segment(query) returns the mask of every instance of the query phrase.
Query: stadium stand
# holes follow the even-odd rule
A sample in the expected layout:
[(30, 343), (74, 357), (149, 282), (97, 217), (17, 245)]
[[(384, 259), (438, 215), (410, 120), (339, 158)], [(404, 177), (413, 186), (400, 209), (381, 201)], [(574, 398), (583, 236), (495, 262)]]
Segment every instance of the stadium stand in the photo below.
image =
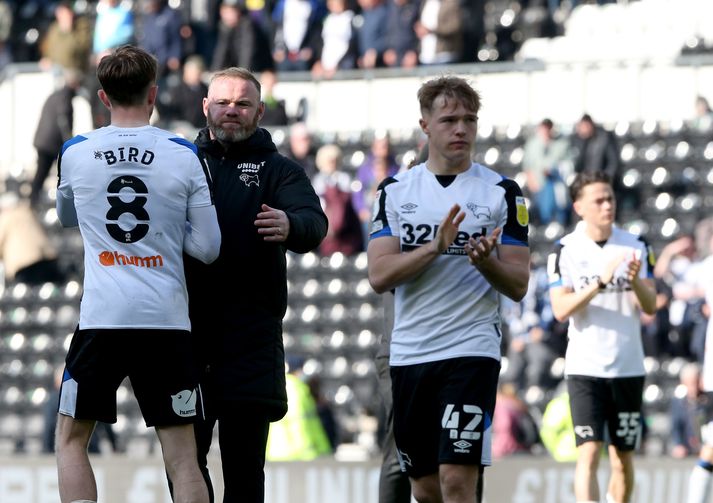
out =
[[(572, 11), (559, 38), (540, 38), (541, 28), (520, 2), (486, 1), (485, 36), (476, 58), (482, 62), (514, 59), (516, 63), (416, 70), (410, 73), (345, 74), (330, 90), (325, 83), (311, 83), (306, 75), (292, 76), (279, 85), (293, 93), (292, 108), (305, 95), (312, 106), (322, 98), (329, 105), (313, 106), (307, 122), (315, 133), (315, 147), (334, 142), (344, 150), (347, 172), (353, 177), (367, 155), (376, 130), (373, 126), (386, 114), (394, 119), (387, 122), (397, 162), (403, 166), (415, 157), (421, 137), (409, 115), (415, 107), (412, 90), (425, 76), (443, 71), (471, 72), (484, 82), (485, 119), (480, 127), (475, 160), (523, 183), (520, 166), (525, 141), (547, 105), (553, 107), (555, 122), (570, 126), (587, 105), (604, 103), (584, 97), (585, 89), (570, 89), (579, 107), (568, 107), (549, 98), (544, 105), (529, 102), (537, 90), (548, 90), (549, 97), (563, 90), (556, 81), (560, 67), (547, 77), (540, 64), (667, 60), (664, 70), (688, 71), (672, 63), (692, 39), (701, 38), (703, 46), (713, 41), (709, 26), (711, 3), (704, 0), (677, 1), (676, 16), (669, 16), (671, 2), (651, 0), (602, 6), (582, 5)], [(289, 306), (284, 320), (286, 352), (303, 358), (303, 373), (321, 378), (323, 393), (334, 406), (344, 444), (358, 444), (368, 456), (376, 453), (380, 404), (373, 361), (382, 324), (382, 302), (367, 283), (365, 252), (348, 258), (338, 253), (327, 258), (312, 253), (288, 256)], [(667, 95), (659, 86), (658, 96), (646, 86), (659, 74), (637, 66), (634, 75), (641, 88), (622, 87), (622, 97), (601, 112), (616, 134), (622, 163), (619, 221), (626, 229), (645, 235), (657, 252), (677, 235), (693, 232), (695, 224), (713, 213), (713, 129), (695, 127), (683, 103), (693, 103), (691, 86), (667, 108), (649, 111), (643, 104), (634, 114), (629, 107), (615, 107), (642, 89), (642, 103), (650, 104)], [(39, 452), (41, 444), (41, 413), (51, 391), (53, 370), (61, 365), (78, 316), (82, 271), (82, 241), (77, 230), (61, 230), (54, 209), (54, 190), (48, 187), (41, 197), (39, 215), (70, 278), (63, 284), (48, 283), (37, 287), (9, 283), (0, 288), (0, 453)], [(18, 111), (15, 101), (27, 102), (26, 85), (34, 75), (44, 91), (53, 85), (52, 76), (21, 65), (8, 74), (12, 82), (0, 90), (0, 100), (10, 104), (11, 124), (0, 125), (0, 134), (14, 158), (0, 160), (1, 183), (27, 189), (31, 154), (15, 131), (32, 131), (33, 109)], [(667, 452), (668, 405), (678, 383), (678, 373), (689, 355), (648, 356), (645, 396), (648, 431), (647, 452), (658, 454)], [(52, 15), (43, 2), (26, 2), (13, 29), (18, 62), (38, 60), (37, 39)], [(114, 430), (131, 449), (149, 452), (155, 447), (141, 420), (137, 406), (124, 384), (118, 393), (119, 419)], [(361, 95), (349, 100), (354, 107), (387, 109), (362, 120), (363, 113), (334, 119), (333, 103), (344, 100), (343, 88), (353, 89), (353, 81), (360, 81), (365, 98), (394, 100), (394, 108), (360, 103)], [(566, 229), (557, 224), (531, 225), (532, 248), (541, 261)], [(553, 389), (520, 390), (537, 419), (552, 396)], [(566, 85), (595, 83), (613, 75), (604, 67), (588, 79), (571, 70)], [(280, 149), (286, 148), (289, 129), (273, 128), (273, 138)], [(710, 81), (710, 66), (696, 73), (701, 88)], [(550, 372), (555, 380), (562, 380), (562, 360), (555, 360)], [(409, 104), (406, 113), (399, 108), (403, 94)], [(498, 85), (505, 83), (504, 91), (498, 96)], [(91, 2), (82, 2), (89, 13)], [(697, 12), (693, 20), (685, 12)], [(502, 110), (500, 121), (492, 118)], [(501, 110), (500, 103), (513, 102)], [(534, 36), (523, 40), (523, 32)], [(520, 87), (521, 78), (530, 82)]]

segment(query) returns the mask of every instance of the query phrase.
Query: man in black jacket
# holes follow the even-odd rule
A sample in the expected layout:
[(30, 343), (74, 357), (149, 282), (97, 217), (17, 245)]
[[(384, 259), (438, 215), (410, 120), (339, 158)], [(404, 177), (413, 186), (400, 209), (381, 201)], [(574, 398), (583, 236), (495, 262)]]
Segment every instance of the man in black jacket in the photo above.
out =
[(65, 69), (64, 74), (65, 82), (63, 86), (49, 95), (43, 105), (35, 134), (33, 144), (37, 152), (37, 162), (36, 171), (32, 182), (30, 200), (32, 206), (36, 207), (40, 201), (43, 186), (51, 168), (55, 161), (64, 142), (72, 138), (73, 122), (73, 107), (72, 102), (80, 86), (81, 80), (81, 75), (78, 71), (71, 69)]
[(283, 417), (287, 409), (282, 322), (287, 303), (285, 250), (302, 253), (315, 249), (327, 233), (327, 220), (309, 180), (300, 166), (278, 153), (268, 132), (257, 126), (265, 107), (260, 101), (260, 83), (248, 70), (232, 67), (214, 74), (202, 106), (209, 125), (199, 133), (196, 144), (207, 160), (214, 186), (214, 197), (223, 239), (219, 258), (210, 267), (190, 259), (186, 263), (192, 329), (200, 362), (204, 371), (201, 383), (206, 420), (196, 425), (199, 463), (210, 488), (206, 457), (210, 447), (215, 422), (219, 422), (219, 438), (225, 489), (223, 502), (255, 503), (264, 501), (264, 473), (265, 449), (269, 424)]

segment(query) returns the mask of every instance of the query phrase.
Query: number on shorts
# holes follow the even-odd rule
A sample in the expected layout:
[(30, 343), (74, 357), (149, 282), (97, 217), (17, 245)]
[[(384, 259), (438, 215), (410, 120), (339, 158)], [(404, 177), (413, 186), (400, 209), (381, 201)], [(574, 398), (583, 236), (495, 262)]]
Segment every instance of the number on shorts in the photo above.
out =
[(618, 415), (620, 428), (616, 431), (616, 435), (620, 437), (636, 437), (638, 434), (640, 426), (640, 412), (620, 412)]
[(463, 405), (463, 412), (466, 414), (473, 414), (472, 419), (468, 422), (460, 433), (458, 432), (460, 421), (460, 412), (455, 410), (455, 404), (447, 404), (442, 419), (442, 428), (451, 430), (449, 434), (452, 439), (459, 438), (469, 440), (476, 440), (480, 439), (481, 434), (475, 430), (482, 420), (483, 415), (482, 411), (478, 406), (472, 405)]

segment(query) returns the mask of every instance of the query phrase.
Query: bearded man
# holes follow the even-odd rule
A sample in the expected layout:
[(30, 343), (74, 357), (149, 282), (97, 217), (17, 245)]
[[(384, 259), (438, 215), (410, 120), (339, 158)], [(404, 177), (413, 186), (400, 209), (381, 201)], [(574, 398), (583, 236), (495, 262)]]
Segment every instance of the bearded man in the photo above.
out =
[(213, 501), (214, 496), (206, 463), (215, 425), (219, 422), (219, 441), (225, 490), (223, 502), (260, 503), (264, 502), (264, 462), (269, 423), (281, 419), (287, 411), (284, 349), (282, 339), (282, 319), (287, 307), (286, 252), (305, 253), (316, 248), (327, 233), (327, 218), (304, 170), (296, 163), (278, 153), (269, 133), (258, 125), (265, 107), (260, 100), (260, 83), (251, 72), (242, 68), (232, 67), (213, 74), (203, 106), (208, 126), (200, 131), (195, 143), (208, 164), (219, 225), (224, 236), (218, 259), (209, 266), (188, 258), (185, 265), (189, 297), (189, 311), (198, 362), (201, 370), (200, 386), (204, 419), (195, 425), (199, 464)]

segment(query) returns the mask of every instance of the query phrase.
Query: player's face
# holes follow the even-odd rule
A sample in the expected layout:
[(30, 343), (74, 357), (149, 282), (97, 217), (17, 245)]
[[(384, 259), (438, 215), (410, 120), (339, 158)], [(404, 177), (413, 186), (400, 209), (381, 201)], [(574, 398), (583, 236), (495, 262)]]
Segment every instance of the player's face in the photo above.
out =
[(441, 95), (434, 102), (432, 109), (424, 115), (420, 122), (423, 131), (429, 138), (429, 148), (436, 152), (450, 163), (470, 163), (470, 157), (476, 137), (478, 117), (476, 113), (468, 109), (458, 100), (451, 98), (449, 99)]
[(254, 133), (264, 110), (264, 106), (261, 102), (257, 89), (252, 82), (238, 78), (219, 78), (211, 83), (208, 94), (203, 103), (203, 108), (212, 137), (224, 142), (238, 142), (246, 139)]
[(616, 207), (613, 191), (610, 185), (605, 183), (593, 183), (583, 187), (580, 198), (574, 204), (574, 208), (577, 213), (583, 220), (589, 224), (600, 227), (609, 226), (613, 224), (615, 219)]

